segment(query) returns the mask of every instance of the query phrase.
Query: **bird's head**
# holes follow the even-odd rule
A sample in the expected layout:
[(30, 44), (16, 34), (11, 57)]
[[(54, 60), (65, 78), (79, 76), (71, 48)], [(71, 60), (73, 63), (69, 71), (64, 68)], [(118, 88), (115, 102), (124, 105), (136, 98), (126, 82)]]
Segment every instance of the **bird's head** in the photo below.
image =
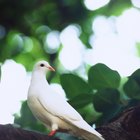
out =
[(34, 71), (39, 70), (37, 71), (41, 71), (45, 73), (48, 71), (55, 71), (55, 69), (51, 66), (50, 65), (47, 61), (43, 60), (38, 62), (37, 62), (34, 67)]

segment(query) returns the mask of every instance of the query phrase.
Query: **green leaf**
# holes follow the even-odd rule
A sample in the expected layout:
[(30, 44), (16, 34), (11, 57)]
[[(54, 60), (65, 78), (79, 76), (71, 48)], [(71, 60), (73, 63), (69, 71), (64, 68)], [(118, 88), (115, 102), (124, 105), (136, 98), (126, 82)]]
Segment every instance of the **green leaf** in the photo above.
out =
[(123, 88), (125, 92), (126, 95), (131, 98), (136, 99), (140, 99), (140, 86), (136, 80), (130, 78), (125, 84)]
[(100, 63), (98, 64), (97, 64), (91, 67), (88, 74), (88, 79), (89, 83), (92, 87), (96, 89), (111, 88), (118, 88), (120, 83), (120, 78), (121, 80), (119, 73), (116, 71), (111, 69), (105, 65)]
[(89, 104), (85, 106), (82, 108), (78, 109), (78, 111), (82, 116), (84, 119), (85, 120), (89, 123), (92, 124), (103, 114), (101, 113), (96, 111), (92, 103), (90, 104)]
[(87, 105), (91, 103), (92, 103), (93, 99), (93, 94), (82, 94), (78, 95), (75, 97), (69, 100), (69, 103), (76, 109), (82, 108)]
[(119, 109), (120, 109), (119, 101), (120, 97), (120, 94), (118, 90), (114, 89), (103, 89), (99, 90), (95, 95), (94, 93), (93, 99), (93, 103), (96, 111), (101, 112), (103, 113), (102, 117), (99, 119), (100, 123), (98, 122), (100, 124), (104, 122), (106, 122), (114, 116), (114, 115), (118, 110)]
[(72, 74), (64, 74), (60, 76), (60, 81), (62, 86), (66, 93), (68, 98), (71, 99), (76, 96), (80, 94), (85, 94), (92, 93), (92, 90), (88, 84), (89, 83), (86, 83), (83, 79), (76, 75)]
[(98, 91), (94, 94), (93, 99), (93, 103), (96, 110), (100, 112), (104, 112), (104, 110), (107, 106), (107, 109), (110, 105), (114, 104), (119, 103), (120, 95), (119, 91), (115, 89), (102, 89)]
[(137, 81), (136, 82), (140, 85), (140, 69), (136, 70), (129, 78), (129, 79), (133, 79)]
[(118, 104), (113, 104), (105, 108), (103, 113), (101, 117), (96, 121), (96, 125), (98, 126), (102, 126), (103, 124), (108, 123), (111, 119), (115, 117), (116, 115), (117, 114), (121, 111), (122, 105)]
[(46, 132), (47, 130), (45, 126), (39, 121), (34, 117), (27, 104), (27, 101), (26, 101), (22, 103), (22, 106), (20, 112), (20, 116), (16, 114), (14, 114), (15, 118), (14, 119), (14, 123), (20, 125), (20, 127), (28, 129), (35, 130), (42, 132)]
[(126, 95), (131, 98), (140, 100), (140, 69), (136, 70), (131, 76), (130, 75), (128, 81), (125, 83), (123, 88), (125, 92)]

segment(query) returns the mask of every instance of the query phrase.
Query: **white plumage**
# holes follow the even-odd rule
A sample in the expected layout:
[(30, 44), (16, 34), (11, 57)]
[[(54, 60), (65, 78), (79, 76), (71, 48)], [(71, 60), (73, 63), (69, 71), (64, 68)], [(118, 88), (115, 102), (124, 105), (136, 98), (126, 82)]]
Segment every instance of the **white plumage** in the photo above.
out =
[(81, 137), (87, 140), (104, 140), (100, 133), (99, 133), (95, 130), (87, 123), (83, 119), (79, 113), (63, 98), (59, 94), (54, 92), (51, 88), (46, 79), (46, 74), (48, 70), (50, 70), (54, 71), (54, 69), (50, 66), (48, 62), (44, 61), (39, 61), (35, 66), (33, 70), (31, 82), (28, 93), (28, 99), (27, 101), (30, 108), (35, 117), (44, 123), (45, 126), (49, 128), (54, 132), (59, 129), (63, 130), (68, 131), (68, 133)]

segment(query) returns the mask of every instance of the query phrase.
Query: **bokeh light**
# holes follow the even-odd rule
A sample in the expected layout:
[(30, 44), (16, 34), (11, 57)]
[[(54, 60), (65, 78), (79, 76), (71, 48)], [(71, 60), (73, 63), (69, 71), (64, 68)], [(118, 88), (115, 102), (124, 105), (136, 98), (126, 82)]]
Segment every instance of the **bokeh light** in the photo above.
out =
[(110, 2), (110, 0), (84, 0), (84, 3), (87, 9), (92, 10), (96, 10), (104, 6)]

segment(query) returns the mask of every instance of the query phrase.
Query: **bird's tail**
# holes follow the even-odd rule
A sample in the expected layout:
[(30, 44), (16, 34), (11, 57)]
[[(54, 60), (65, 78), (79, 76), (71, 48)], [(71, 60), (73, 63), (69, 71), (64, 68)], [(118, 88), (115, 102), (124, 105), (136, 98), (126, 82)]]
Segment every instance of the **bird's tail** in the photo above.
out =
[(78, 128), (74, 130), (76, 130), (75, 134), (76, 134), (81, 137), (85, 139), (86, 140), (105, 140), (99, 132), (98, 132), (94, 129), (88, 124), (83, 120), (83, 121), (75, 123), (77, 125), (74, 125)]
[(81, 135), (80, 137), (81, 137), (86, 140), (106, 140), (101, 136), (103, 135), (97, 135), (94, 133), (92, 133), (83, 129), (80, 129), (81, 133), (80, 131)]

